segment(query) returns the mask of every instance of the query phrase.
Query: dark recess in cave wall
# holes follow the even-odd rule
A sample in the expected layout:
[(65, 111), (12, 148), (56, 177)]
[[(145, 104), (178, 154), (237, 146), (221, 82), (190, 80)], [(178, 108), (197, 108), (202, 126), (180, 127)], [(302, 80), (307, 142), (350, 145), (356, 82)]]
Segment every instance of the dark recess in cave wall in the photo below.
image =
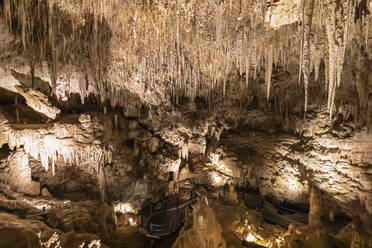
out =
[(3, 144), (0, 148), (0, 160), (2, 160), (8, 158), (11, 152), (10, 148), (9, 148), (8, 144)]

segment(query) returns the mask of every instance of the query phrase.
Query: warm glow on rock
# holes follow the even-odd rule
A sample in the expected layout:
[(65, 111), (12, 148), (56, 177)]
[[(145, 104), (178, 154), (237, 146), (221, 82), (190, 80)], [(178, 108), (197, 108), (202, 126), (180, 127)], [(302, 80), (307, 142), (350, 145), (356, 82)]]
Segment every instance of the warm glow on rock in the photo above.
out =
[(275, 240), (278, 245), (282, 243), (284, 239), (283, 237), (279, 236), (279, 237), (275, 239), (277, 240)]
[(246, 239), (246, 241), (250, 242), (254, 242), (256, 240), (255, 236), (251, 233), (249, 233)]
[(223, 186), (225, 183), (226, 182), (222, 175), (221, 175), (217, 172), (213, 171), (209, 173), (210, 180), (212, 185), (215, 186)]
[[(128, 213), (135, 213), (135, 211), (130, 203), (118, 203), (114, 205), (114, 211), (117, 213), (125, 214)], [(133, 222), (133, 220), (131, 217), (130, 220), (131, 218)]]
[(333, 185), (334, 181), (334, 180), (331, 176), (329, 179), (329, 184), (332, 185)]

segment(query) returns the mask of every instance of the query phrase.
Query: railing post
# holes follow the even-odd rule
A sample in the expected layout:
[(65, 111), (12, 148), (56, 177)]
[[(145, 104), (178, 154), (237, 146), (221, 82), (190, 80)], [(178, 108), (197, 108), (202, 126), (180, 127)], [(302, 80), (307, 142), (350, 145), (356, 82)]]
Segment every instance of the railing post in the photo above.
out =
[(172, 230), (172, 220), (170, 218), (170, 231), (169, 231), (171, 234)]
[(153, 226), (152, 222), (151, 224), (150, 222), (150, 234), (152, 234)]

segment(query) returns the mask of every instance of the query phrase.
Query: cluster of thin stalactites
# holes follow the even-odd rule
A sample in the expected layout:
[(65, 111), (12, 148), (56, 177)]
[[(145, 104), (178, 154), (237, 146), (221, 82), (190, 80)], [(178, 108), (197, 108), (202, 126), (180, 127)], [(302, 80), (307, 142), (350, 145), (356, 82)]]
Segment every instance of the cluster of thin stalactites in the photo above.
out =
[[(31, 0), (27, 1), (4, 0), (4, 12), (7, 22), (13, 30), (20, 34), (25, 52), (36, 45), (39, 56), (32, 54), (33, 59), (48, 60), (52, 84), (57, 80), (59, 71), (63, 68), (62, 61), (67, 54), (89, 49), (85, 58), (77, 59), (80, 54), (74, 54), (83, 72), (91, 75), (91, 84), (102, 101), (112, 98), (118, 99), (114, 103), (120, 106), (124, 102), (119, 90), (111, 90), (123, 88), (135, 89), (138, 81), (145, 82), (147, 91), (165, 84), (170, 88), (174, 100), (185, 94), (192, 99), (198, 96), (207, 96), (217, 91), (225, 96), (229, 73), (238, 70), (248, 88), (250, 79), (256, 79), (264, 68), (267, 87), (267, 98), (270, 98), (271, 81), (273, 70), (280, 68), (286, 70), (293, 61), (298, 61), (299, 81), (304, 83), (305, 113), (308, 105), (308, 92), (311, 71), (315, 71), (315, 78), (317, 79), (321, 62), (325, 61), (326, 69), (325, 89), (328, 93), (328, 109), (332, 115), (334, 104), (336, 87), (340, 86), (345, 54), (348, 45), (357, 32), (351, 29), (366, 30), (358, 33), (368, 37), (368, 29), (370, 18), (365, 10), (357, 22), (355, 17), (361, 5), (370, 8), (369, 0), (293, 0), (288, 2), (299, 2), (297, 8), (292, 11), (297, 14), (295, 23), (274, 28), (269, 24), (278, 2), (254, 0), (225, 1), (209, 0), (187, 0), (171, 1), (167, 0), (145, 1), (110, 0), (100, 1), (88, 0), (74, 1), (70, 0), (58, 1)], [(76, 37), (86, 37), (85, 41), (89, 46), (76, 43)], [(63, 15), (55, 10), (62, 9), (68, 14)], [(79, 49), (71, 50), (71, 46), (83, 46)], [(78, 29), (80, 25), (90, 26), (85, 29)], [(86, 85), (80, 89), (85, 96)], [(145, 94), (145, 89), (136, 93)], [(280, 5), (287, 1), (281, 0)]]

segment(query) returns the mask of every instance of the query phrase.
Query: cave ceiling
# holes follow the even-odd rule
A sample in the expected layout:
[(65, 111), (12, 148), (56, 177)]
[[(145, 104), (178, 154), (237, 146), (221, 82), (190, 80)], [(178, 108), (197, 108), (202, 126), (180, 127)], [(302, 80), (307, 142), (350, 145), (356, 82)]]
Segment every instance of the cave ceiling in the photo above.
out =
[(295, 0), (265, 1), (251, 0), (227, 1), (207, 0), (197, 1), (191, 0), (169, 1), (164, 0), (146, 1), (68, 1), (19, 1), (5, 0), (3, 4), (5, 20), (12, 33), (20, 40), (12, 52), (24, 58), (19, 60), (15, 58), (5, 66), (10, 69), (40, 77), (50, 83), (54, 95), (66, 101), (71, 93), (79, 93), (83, 102), (91, 93), (110, 106), (124, 106), (129, 94), (135, 94), (143, 104), (151, 106), (169, 105), (185, 97), (192, 99), (199, 97), (205, 98), (208, 102), (225, 97), (231, 84), (231, 74), (237, 74), (242, 83), (231, 94), (237, 94), (250, 86), (256, 78), (264, 77), (267, 99), (273, 98), (272, 85), (273, 69), (287, 71), (298, 76), (298, 81), (303, 87), (303, 108), (305, 112), (309, 103), (309, 82), (318, 79), (320, 67), (325, 66), (324, 89), (327, 95), (328, 112), (333, 115), (336, 89), (342, 86), (342, 75), (345, 57), (348, 63), (356, 63), (359, 57), (368, 57), (370, 18), (369, 14), (370, 2), (365, 0), (350, 1), (342, 0), (315, 0), (303, 1)]

